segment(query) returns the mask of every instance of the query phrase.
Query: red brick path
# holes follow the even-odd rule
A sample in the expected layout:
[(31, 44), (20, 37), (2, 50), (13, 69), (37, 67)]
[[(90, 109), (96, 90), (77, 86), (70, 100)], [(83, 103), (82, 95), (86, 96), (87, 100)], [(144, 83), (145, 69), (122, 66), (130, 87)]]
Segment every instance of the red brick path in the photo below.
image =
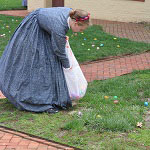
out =
[(149, 52), (141, 54), (132, 56), (121, 57), (116, 59), (115, 59), (104, 61), (98, 61), (83, 65), (81, 65), (82, 71), (83, 71), (85, 76), (89, 83), (90, 82), (94, 80), (102, 80), (119, 76), (133, 72), (135, 70), (141, 70), (150, 69), (150, 52)]
[[(141, 54), (132, 56), (126, 56), (118, 58), (114, 58), (106, 60), (102, 60), (93, 62), (86, 64), (81, 64), (81, 67), (87, 80), (90, 82), (94, 80), (102, 80), (119, 76), (130, 73), (135, 70), (139, 70), (150, 69), (150, 52), (149, 52)], [(10, 131), (1, 127), (0, 128), (0, 150), (23, 150), (21, 149), (28, 150), (58, 150), (67, 149), (67, 147), (60, 144), (56, 144), (55, 142), (50, 142), (36, 138), (33, 138), (25, 134), (22, 134), (18, 132)], [(92, 20), (94, 24), (98, 24), (102, 25), (103, 29), (107, 32), (118, 37), (128, 38), (135, 41), (140, 41), (148, 43), (150, 43), (150, 31), (144, 28), (144, 26), (139, 24), (131, 23), (127, 23), (111, 21), (97, 20)], [(25, 16), (29, 13), (25, 10), (21, 11), (0, 11), (0, 14), (5, 14), (15, 16)], [(0, 98), (4, 98), (4, 97), (0, 91)], [(73, 148), (69, 148), (68, 146), (68, 150), (75, 149)]]
[(28, 14), (30, 13), (26, 10), (10, 10), (8, 11), (0, 11), (0, 14), (8, 15), (13, 16), (18, 16), (23, 17), (27, 15)]
[(150, 43), (150, 30), (148, 28), (144, 27), (144, 25), (143, 24), (133, 23), (129, 23), (113, 21), (102, 20), (98, 20), (94, 19), (93, 22), (93, 24), (100, 24), (103, 28), (105, 32), (109, 33), (118, 37), (125, 38), (127, 38), (131, 40), (136, 41), (148, 43)]
[(76, 148), (72, 148), (68, 146), (64, 145), (59, 145), (61, 144), (52, 141), (44, 140), (46, 139), (41, 139), (37, 137), (35, 137), (22, 133), (18, 132), (8, 129), (1, 127), (0, 128), (0, 150), (77, 150)]

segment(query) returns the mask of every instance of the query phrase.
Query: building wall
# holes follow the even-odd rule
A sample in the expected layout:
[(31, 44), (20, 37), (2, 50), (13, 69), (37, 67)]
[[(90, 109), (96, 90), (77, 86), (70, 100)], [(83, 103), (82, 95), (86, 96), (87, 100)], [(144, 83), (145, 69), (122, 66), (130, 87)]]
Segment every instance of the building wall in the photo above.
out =
[(91, 13), (91, 17), (97, 19), (110, 20), (114, 21), (133, 22), (137, 22), (146, 21), (150, 22), (150, 0), (145, 0), (145, 2), (142, 2), (130, 0), (90, 0), (73, 0), (73, 3), (72, 0), (65, 0), (65, 5), (66, 7), (70, 7), (76, 9), (81, 9), (86, 10)]
[(51, 7), (52, 5), (52, 0), (28, 0), (28, 11), (30, 12), (38, 8), (42, 8)]
[[(131, 22), (139, 22), (143, 21), (150, 22), (150, 0), (145, 0), (145, 2), (141, 2), (132, 0), (91, 0), (64, 0), (64, 4), (66, 7), (70, 7), (74, 9), (81, 9), (86, 10), (91, 13), (91, 18), (97, 19), (110, 20), (114, 21)], [(38, 8), (47, 7), (52, 7), (52, 0), (28, 0), (28, 10), (31, 11), (32, 11)]]

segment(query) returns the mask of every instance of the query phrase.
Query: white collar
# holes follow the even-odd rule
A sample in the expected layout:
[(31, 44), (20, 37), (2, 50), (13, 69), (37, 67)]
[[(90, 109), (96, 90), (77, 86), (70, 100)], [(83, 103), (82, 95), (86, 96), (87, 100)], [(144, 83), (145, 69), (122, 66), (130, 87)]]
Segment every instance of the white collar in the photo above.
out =
[(69, 29), (70, 29), (70, 25), (69, 20), (70, 22), (70, 17), (68, 17), (67, 21)]

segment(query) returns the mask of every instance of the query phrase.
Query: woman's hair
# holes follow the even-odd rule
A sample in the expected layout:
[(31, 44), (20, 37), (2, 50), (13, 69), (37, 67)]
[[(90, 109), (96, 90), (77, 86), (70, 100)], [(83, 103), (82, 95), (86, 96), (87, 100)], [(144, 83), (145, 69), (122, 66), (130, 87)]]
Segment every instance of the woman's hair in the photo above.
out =
[(89, 13), (85, 11), (80, 9), (75, 9), (77, 10), (72, 10), (69, 15), (70, 15), (70, 18), (74, 20), (78, 23), (78, 25), (82, 26), (85, 25), (90, 25), (90, 14)]

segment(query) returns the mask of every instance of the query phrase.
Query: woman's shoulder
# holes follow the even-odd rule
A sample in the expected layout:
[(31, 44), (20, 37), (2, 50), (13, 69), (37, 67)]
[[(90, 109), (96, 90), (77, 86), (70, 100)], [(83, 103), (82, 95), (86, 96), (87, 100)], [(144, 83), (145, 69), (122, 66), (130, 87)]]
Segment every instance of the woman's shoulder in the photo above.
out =
[(63, 7), (55, 7), (51, 8), (41, 8), (39, 12), (38, 19), (39, 17), (40, 22), (44, 22), (42, 23), (48, 25), (51, 29), (51, 31), (53, 31), (59, 34), (65, 35), (66, 33), (69, 29), (68, 25), (67, 20), (69, 16), (69, 12), (71, 11), (71, 8)]

